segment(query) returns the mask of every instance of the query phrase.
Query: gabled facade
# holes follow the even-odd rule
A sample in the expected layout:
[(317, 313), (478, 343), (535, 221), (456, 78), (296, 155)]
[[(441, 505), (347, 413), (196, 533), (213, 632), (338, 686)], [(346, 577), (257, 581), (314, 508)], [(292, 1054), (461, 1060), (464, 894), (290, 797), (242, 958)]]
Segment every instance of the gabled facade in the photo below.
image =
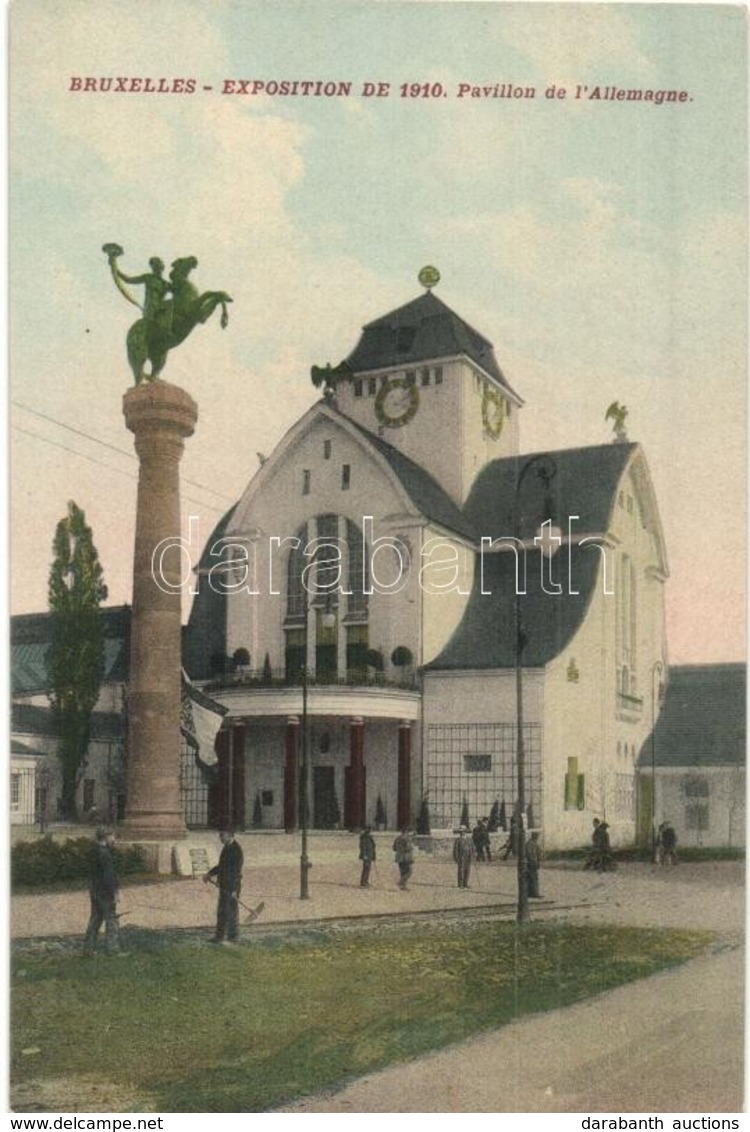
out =
[[(548, 845), (578, 845), (588, 839), (592, 815), (607, 816), (615, 841), (632, 841), (636, 828), (635, 759), (651, 727), (653, 672), (667, 663), (662, 614), (667, 555), (645, 458), (640, 446), (623, 442), (533, 456), (519, 455), (518, 420), (522, 403), (498, 365), (491, 343), (430, 292), (366, 326), (357, 345), (327, 382), (323, 398), (292, 427), (211, 537), (201, 558), (185, 649), (189, 673), (230, 710), (218, 745), (228, 810), (238, 824), (294, 828), (298, 821), (301, 719), (309, 721), (310, 824), (325, 828), (371, 824), (384, 812), (389, 829), (412, 822), (426, 793), (434, 826), (454, 826), (466, 800), (473, 821), (499, 802), (514, 806), (517, 711), (515, 629), (517, 561), (526, 563), (525, 591), (519, 599), (525, 642), (522, 658), (528, 802)], [(557, 556), (543, 567), (535, 532), (547, 520), (563, 530)], [(546, 487), (533, 473), (536, 462), (555, 469)]]

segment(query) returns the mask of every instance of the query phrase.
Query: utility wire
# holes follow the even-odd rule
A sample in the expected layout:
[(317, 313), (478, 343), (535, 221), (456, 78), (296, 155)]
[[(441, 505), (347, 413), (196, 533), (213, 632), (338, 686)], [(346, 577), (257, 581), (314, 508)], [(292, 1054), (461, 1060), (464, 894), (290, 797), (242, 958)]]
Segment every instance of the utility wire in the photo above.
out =
[[(102, 440), (83, 430), (78, 429), (19, 402), (12, 399), (12, 404), (20, 409), (55, 425), (94, 442), (106, 448), (132, 459), (137, 459), (134, 453)], [(234, 500), (230, 501), (227, 497), (195, 481), (186, 478), (182, 481), (216, 496), (230, 507), (234, 504)], [(38, 434), (29, 433), (29, 435), (36, 436), (39, 440)]]
[[(137, 481), (138, 476), (127, 471), (113, 466), (92, 456), (77, 451), (57, 441), (39, 435), (16, 424), (11, 424), (12, 429), (42, 442), (56, 447), (103, 467), (112, 472)], [(213, 505), (209, 504), (188, 495), (183, 495), (183, 498), (217, 514), (224, 514), (222, 510)]]

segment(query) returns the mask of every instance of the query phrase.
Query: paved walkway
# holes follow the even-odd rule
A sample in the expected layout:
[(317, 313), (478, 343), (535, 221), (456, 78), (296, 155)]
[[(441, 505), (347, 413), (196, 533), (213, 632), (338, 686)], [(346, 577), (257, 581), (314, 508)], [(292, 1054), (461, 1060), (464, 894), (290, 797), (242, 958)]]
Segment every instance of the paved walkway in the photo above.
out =
[[(287, 1112), (740, 1112), (743, 1094), (744, 866), (741, 862), (704, 863), (665, 869), (633, 863), (604, 875), (567, 867), (544, 867), (540, 880), (545, 899), (531, 902), (533, 918), (710, 929), (719, 934), (715, 953), (668, 972), (622, 987), (576, 1006), (517, 1021), (493, 1033), (362, 1079), (337, 1093), (309, 1099)], [(474, 867), (470, 890), (457, 889), (453, 864), (418, 854), (409, 891), (400, 892), (390, 849), (393, 834), (378, 837), (378, 863), (371, 889), (358, 888), (357, 838), (344, 835), (310, 837), (310, 900), (299, 899), (299, 839), (282, 835), (250, 834), (239, 837), (247, 858), (242, 900), (250, 906), (263, 898), (266, 906), (258, 926), (345, 917), (433, 913), (484, 907), (514, 918), (515, 872), (512, 862)], [(214, 921), (215, 892), (197, 879), (124, 887), (120, 904), (126, 926), (211, 930)], [(33, 939), (52, 936), (80, 938), (89, 910), (85, 891), (40, 897), (24, 895), (11, 900), (11, 931), (17, 946), (34, 946)], [(255, 928), (247, 926), (243, 933), (249, 941)]]

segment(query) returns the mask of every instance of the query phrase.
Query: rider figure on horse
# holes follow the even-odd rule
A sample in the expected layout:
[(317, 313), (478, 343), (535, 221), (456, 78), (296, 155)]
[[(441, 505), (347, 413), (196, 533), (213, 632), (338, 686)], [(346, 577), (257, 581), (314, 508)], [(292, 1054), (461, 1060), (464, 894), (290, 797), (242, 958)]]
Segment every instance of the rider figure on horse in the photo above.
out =
[[(124, 275), (117, 265), (117, 259), (124, 251), (118, 244), (107, 244), (102, 248), (107, 256), (115, 284), (127, 299), (142, 310), (142, 317), (130, 328), (127, 338), (128, 357), (136, 383), (155, 380), (165, 365), (169, 350), (183, 341), (198, 323), (205, 323), (219, 304), (222, 309), (221, 325), (224, 329), (228, 323), (227, 303), (233, 300), (224, 292), (208, 292), (201, 295), (187, 277), (199, 262), (192, 256), (177, 259), (172, 264), (169, 281), (163, 279), (164, 263), (159, 257), (149, 259), (150, 272), (135, 276)], [(142, 307), (123, 284), (142, 284), (146, 290)], [(151, 372), (147, 375), (144, 368), (146, 361), (151, 361)], [(166, 297), (171, 292), (172, 300)]]

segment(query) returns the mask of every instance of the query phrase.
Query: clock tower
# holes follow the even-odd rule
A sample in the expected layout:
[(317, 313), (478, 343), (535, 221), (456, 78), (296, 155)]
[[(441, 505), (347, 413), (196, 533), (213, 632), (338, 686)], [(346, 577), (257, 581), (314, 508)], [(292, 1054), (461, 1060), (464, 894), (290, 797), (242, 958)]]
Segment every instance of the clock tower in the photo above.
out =
[(376, 434), (428, 471), (460, 507), (464, 502), (479, 471), (493, 459), (515, 455), (518, 450), (518, 412), (522, 403), (499, 367), (491, 343), (432, 293), (440, 277), (435, 267), (421, 270), (419, 280), (426, 290), (420, 297), (366, 325), (356, 347), (336, 371), (335, 394), (338, 409), (358, 424)]

